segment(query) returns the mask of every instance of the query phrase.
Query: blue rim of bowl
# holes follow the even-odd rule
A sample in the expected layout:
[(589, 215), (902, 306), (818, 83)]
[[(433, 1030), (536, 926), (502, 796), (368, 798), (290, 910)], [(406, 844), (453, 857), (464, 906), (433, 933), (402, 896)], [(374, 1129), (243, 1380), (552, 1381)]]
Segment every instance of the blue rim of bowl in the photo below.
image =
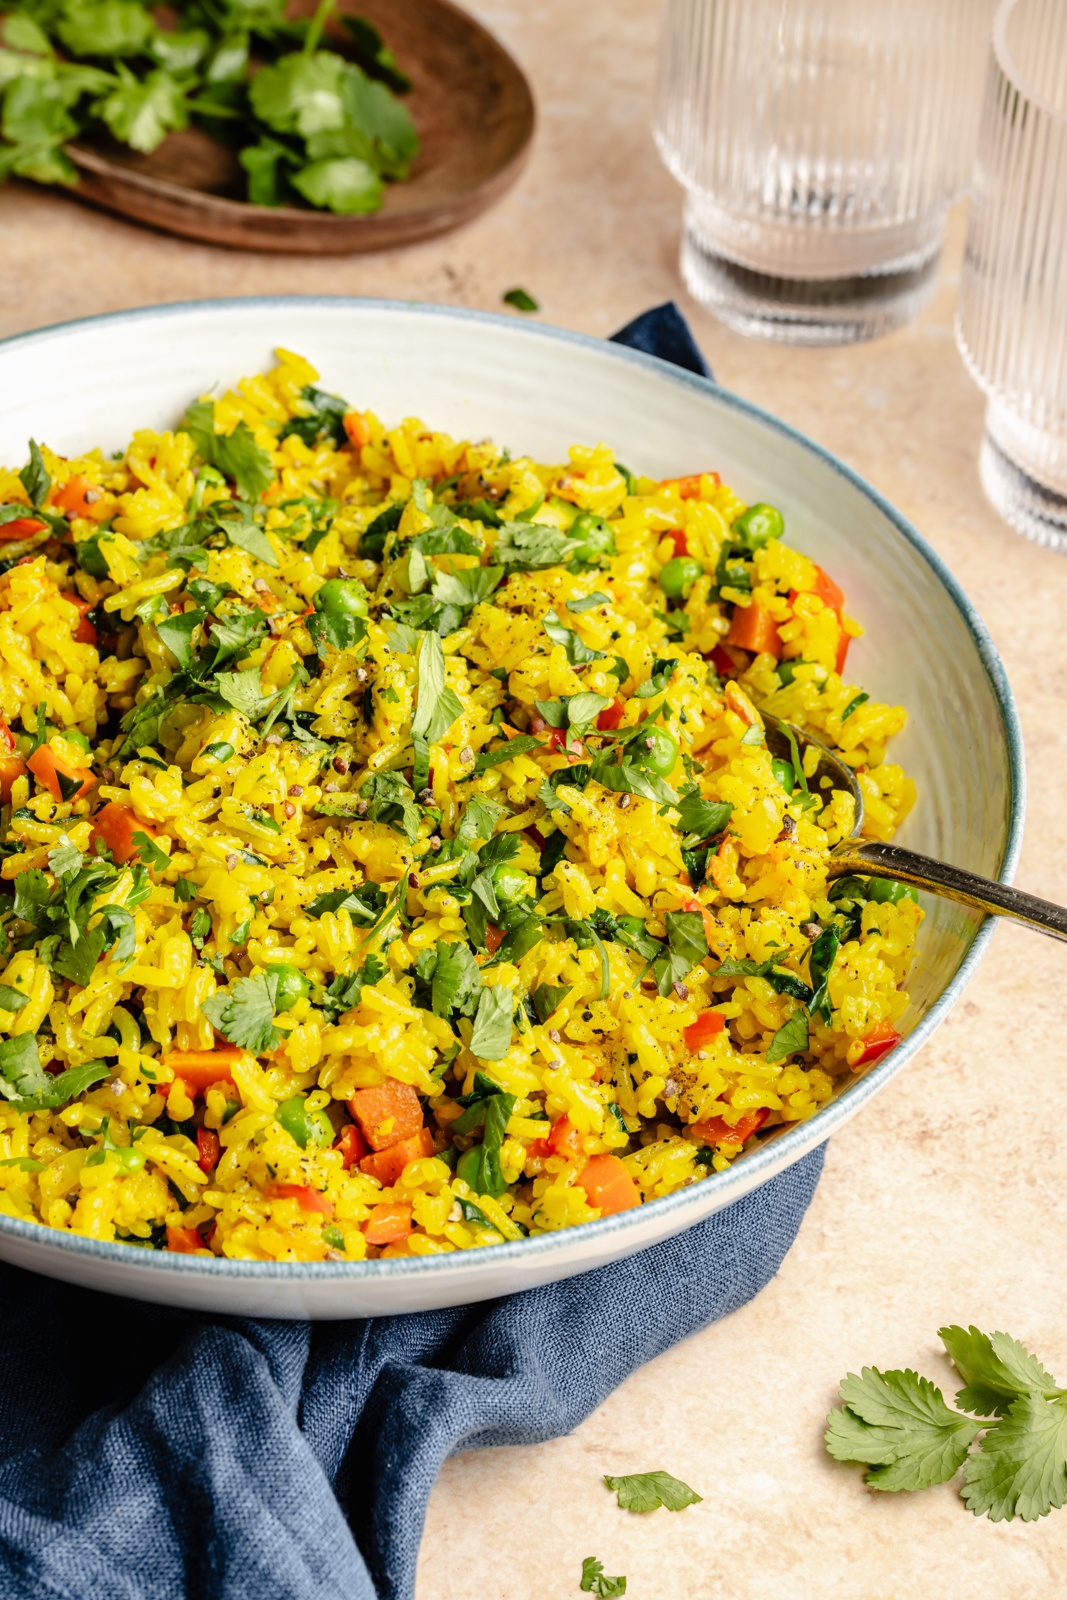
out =
[[(1007, 839), (998, 878), (1012, 882), (1021, 847), (1026, 787), (1022, 734), (1014, 699), (1003, 665), (984, 623), (951, 571), (913, 525), (870, 483), (814, 440), (750, 402), (715, 383), (661, 359), (605, 339), (541, 323), (521, 323), (513, 316), (414, 301), (338, 296), (256, 296), (178, 302), (74, 319), (0, 340), (0, 356), (13, 347), (60, 338), (76, 328), (166, 320), (196, 312), (286, 311), (318, 307), (341, 312), (354, 309), (475, 322), (534, 339), (575, 345), (635, 366), (703, 397), (711, 396), (799, 445), (864, 495), (923, 559), (954, 602), (969, 632), (998, 702), (1007, 746), (1011, 784)], [(893, 1051), (811, 1117), (743, 1156), (722, 1172), (633, 1210), (581, 1225), (581, 1237), (590, 1244), (624, 1233), (638, 1221), (662, 1221), (672, 1214), (701, 1209), (698, 1198), (715, 1190), (723, 1206), (745, 1195), (822, 1144), (896, 1074), (936, 1030), (970, 980), (994, 931), (995, 919), (987, 918), (978, 928), (952, 979), (927, 1013)], [(575, 1230), (567, 1229), (477, 1250), (474, 1264), (468, 1251), (429, 1256), (342, 1263), (255, 1262), (159, 1252), (127, 1243), (97, 1240), (0, 1214), (0, 1232), (36, 1245), (163, 1272), (258, 1280), (309, 1280), (357, 1283), (411, 1276), (455, 1272), (460, 1262), (464, 1269), (549, 1257), (575, 1243)]]

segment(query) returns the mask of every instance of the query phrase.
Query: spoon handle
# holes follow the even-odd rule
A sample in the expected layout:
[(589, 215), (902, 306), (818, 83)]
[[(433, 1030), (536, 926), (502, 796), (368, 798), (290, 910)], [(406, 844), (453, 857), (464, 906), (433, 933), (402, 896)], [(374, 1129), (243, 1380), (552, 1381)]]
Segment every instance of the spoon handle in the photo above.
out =
[(889, 844), (857, 841), (843, 844), (830, 860), (829, 875), (833, 879), (849, 874), (891, 878), (966, 905), (988, 914), (1007, 917), (1067, 942), (1067, 909), (1005, 884)]

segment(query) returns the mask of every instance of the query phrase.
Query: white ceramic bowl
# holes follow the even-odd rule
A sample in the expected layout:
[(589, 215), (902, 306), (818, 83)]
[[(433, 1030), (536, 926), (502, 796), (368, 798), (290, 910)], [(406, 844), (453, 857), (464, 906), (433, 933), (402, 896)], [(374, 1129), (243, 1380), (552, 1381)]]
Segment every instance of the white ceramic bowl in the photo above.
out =
[[(437, 429), (476, 439), (488, 436), (541, 460), (564, 459), (569, 443), (605, 439), (631, 468), (660, 478), (715, 467), (745, 498), (771, 501), (783, 510), (790, 538), (834, 574), (869, 632), (853, 647), (848, 666), (874, 695), (909, 707), (910, 723), (893, 751), (919, 783), (919, 803), (900, 834), (905, 844), (988, 875), (1010, 877), (1020, 843), (1024, 781), (1020, 734), (1010, 691), (988, 633), (951, 575), (921, 537), (877, 492), (824, 450), (745, 401), (662, 362), (603, 341), (516, 320), (431, 306), (345, 299), (270, 298), (166, 306), (93, 318), (9, 339), (0, 346), (0, 462), (20, 463), (30, 435), (69, 455), (96, 444), (118, 449), (138, 426), (170, 427), (197, 394), (268, 366), (278, 344), (302, 353), (320, 370), (323, 385), (391, 420), (416, 414)], [(90, 1240), (0, 1216), (0, 1259), (97, 1289), (188, 1307), (279, 1317), (361, 1317), (438, 1307), (498, 1296), (599, 1266), (686, 1228), (752, 1190), (811, 1150), (869, 1102), (932, 1033), (969, 980), (992, 927), (947, 902), (927, 900), (901, 1045), (807, 1122), (789, 1127), (717, 1175), (666, 1198), (587, 1226), (487, 1249), (435, 1257), (348, 1264), (250, 1263), (175, 1255)]]

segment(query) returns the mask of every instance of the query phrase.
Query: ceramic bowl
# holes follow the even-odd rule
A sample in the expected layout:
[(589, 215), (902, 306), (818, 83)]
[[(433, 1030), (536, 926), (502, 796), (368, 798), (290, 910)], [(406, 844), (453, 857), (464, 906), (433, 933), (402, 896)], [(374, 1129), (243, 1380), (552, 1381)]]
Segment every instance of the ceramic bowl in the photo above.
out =
[[(0, 461), (21, 462), (29, 435), (68, 455), (96, 444), (119, 449), (138, 426), (169, 427), (198, 394), (268, 366), (278, 344), (306, 355), (320, 371), (323, 385), (391, 420), (415, 414), (455, 436), (493, 439), (542, 460), (563, 459), (570, 442), (607, 440), (630, 467), (658, 478), (714, 467), (745, 497), (773, 502), (784, 511), (790, 539), (835, 575), (868, 631), (853, 647), (848, 667), (874, 696), (907, 705), (910, 722), (893, 751), (918, 782), (919, 802), (899, 835), (904, 844), (990, 876), (1011, 877), (1020, 841), (1024, 780), (1020, 733), (1009, 686), (986, 629), (949, 571), (906, 519), (842, 462), (783, 423), (707, 381), (608, 342), (509, 318), (430, 306), (349, 299), (265, 298), (166, 306), (98, 317), (15, 337), (0, 345)], [(91, 1240), (0, 1216), (0, 1257), (27, 1268), (106, 1291), (193, 1308), (279, 1317), (362, 1317), (420, 1310), (495, 1297), (600, 1266), (683, 1230), (756, 1188), (803, 1156), (871, 1102), (935, 1030), (970, 979), (993, 927), (948, 902), (927, 900), (901, 1045), (805, 1122), (785, 1128), (724, 1171), (668, 1197), (589, 1225), (520, 1242), (442, 1256), (348, 1264), (274, 1264), (173, 1255)]]

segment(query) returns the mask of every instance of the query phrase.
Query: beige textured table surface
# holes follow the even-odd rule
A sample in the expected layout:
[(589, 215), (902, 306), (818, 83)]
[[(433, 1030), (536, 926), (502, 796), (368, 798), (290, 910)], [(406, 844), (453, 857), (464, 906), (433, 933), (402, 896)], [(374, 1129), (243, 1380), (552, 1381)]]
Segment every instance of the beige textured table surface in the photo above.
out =
[[(974, 1520), (949, 1486), (916, 1497), (868, 1493), (856, 1472), (826, 1459), (819, 1437), (840, 1376), (861, 1364), (912, 1365), (949, 1384), (935, 1330), (949, 1320), (1012, 1331), (1067, 1380), (1064, 1262), (1067, 1257), (1067, 1093), (1062, 1022), (1067, 950), (1033, 935), (1001, 927), (966, 997), (911, 1067), (833, 1141), (817, 1197), (780, 1275), (755, 1303), (641, 1370), (573, 1435), (538, 1448), (475, 1452), (448, 1463), (430, 1503), (418, 1600), (560, 1600), (577, 1594), (582, 1558), (595, 1552), (609, 1573), (627, 1573), (631, 1600), (950, 1600), (1021, 1600), (1063, 1593), (1067, 1563), (1067, 1511), (1032, 1526)], [(948, 562), (990, 626), (1018, 698), (1028, 744), (1031, 796), (1020, 883), (1067, 900), (1067, 842), (1057, 825), (1067, 787), (1065, 734), (1067, 560), (1029, 546), (1003, 527), (983, 500), (974, 469), (983, 407), (956, 354), (951, 324), (961, 236), (958, 216), (936, 299), (916, 327), (869, 346), (821, 352), (767, 346), (733, 337), (687, 301), (676, 273), (679, 194), (659, 165), (648, 131), (656, 31), (655, 0), (518, 0), (476, 9), (521, 58), (534, 82), (542, 123), (527, 174), (496, 210), (461, 233), (398, 255), (313, 262), (225, 253), (155, 236), (42, 192), (14, 188), (0, 194), (0, 333), (103, 310), (177, 299), (273, 292), (399, 295), (493, 309), (517, 282), (538, 296), (544, 319), (604, 335), (650, 304), (678, 297), (722, 381), (807, 431), (859, 469), (915, 522)], [(705, 1500), (679, 1515), (620, 1513), (599, 1476), (662, 1466), (696, 1486)], [(935, 686), (916, 713), (937, 716)]]

